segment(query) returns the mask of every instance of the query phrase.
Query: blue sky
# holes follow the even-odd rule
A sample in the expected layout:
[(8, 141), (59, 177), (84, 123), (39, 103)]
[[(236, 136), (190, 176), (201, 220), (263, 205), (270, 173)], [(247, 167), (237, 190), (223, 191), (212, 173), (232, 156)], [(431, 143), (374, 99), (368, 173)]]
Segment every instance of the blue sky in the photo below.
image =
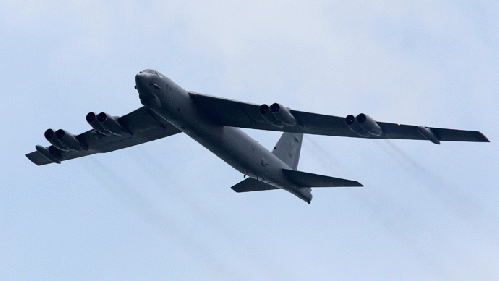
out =
[[(498, 145), (497, 121), (499, 62), (499, 5), (495, 2), (420, 1), (412, 3), (357, 1), (334, 2), (328, 1), (130, 1), (3, 1), (0, 6), (1, 117), (3, 124), (0, 211), (0, 279), (5, 280), (165, 280), (391, 280), (495, 280), (499, 278)], [(278, 102), (293, 109), (343, 116), (365, 112), (378, 121), (482, 131), (492, 143), (443, 143), (440, 147), (429, 142), (405, 141), (375, 141), (334, 137), (305, 136), (299, 170), (360, 181), (365, 188), (315, 189), (311, 206), (282, 190), (238, 195), (230, 189), (243, 176), (185, 135), (177, 135), (133, 148), (42, 167), (34, 166), (23, 154), (33, 151), (36, 144), (48, 145), (42, 134), (48, 128), (63, 128), (75, 134), (90, 129), (84, 118), (89, 111), (123, 115), (141, 106), (134, 87), (134, 75), (145, 68), (154, 68), (188, 90), (260, 104)], [(279, 133), (246, 131), (269, 149), (279, 139)]]

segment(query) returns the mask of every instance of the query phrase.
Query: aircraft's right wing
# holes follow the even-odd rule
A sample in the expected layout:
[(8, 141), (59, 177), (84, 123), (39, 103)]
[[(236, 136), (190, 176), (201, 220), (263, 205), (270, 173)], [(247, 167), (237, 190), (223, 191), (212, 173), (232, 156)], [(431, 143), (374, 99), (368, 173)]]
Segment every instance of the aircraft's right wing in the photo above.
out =
[(243, 128), (249, 128), (272, 131), (279, 131), (295, 133), (303, 133), (332, 136), (339, 136), (374, 139), (400, 139), (429, 140), (435, 143), (442, 141), (461, 141), (488, 142), (488, 140), (481, 132), (407, 125), (392, 123), (379, 122), (375, 121), (365, 114), (359, 114), (356, 118), (350, 114), (347, 118), (288, 109), (278, 104), (270, 106), (259, 105), (190, 92), (191, 98), (197, 106), (215, 121), (221, 125)]
[[(54, 131), (50, 129), (45, 132), (45, 137), (53, 144), (47, 148), (37, 145), (36, 151), (26, 154), (27, 158), (37, 165), (44, 165), (52, 163), (59, 163), (63, 161), (85, 156), (92, 154), (109, 152), (169, 136), (181, 132), (178, 129), (157, 115), (146, 107), (142, 107), (119, 118), (114, 118), (104, 113), (97, 115), (90, 113), (87, 116), (87, 121), (94, 124), (99, 130), (93, 129), (76, 136), (71, 135), (65, 131), (61, 130)], [(88, 121), (91, 117), (93, 122)], [(103, 129), (102, 124), (107, 128)]]

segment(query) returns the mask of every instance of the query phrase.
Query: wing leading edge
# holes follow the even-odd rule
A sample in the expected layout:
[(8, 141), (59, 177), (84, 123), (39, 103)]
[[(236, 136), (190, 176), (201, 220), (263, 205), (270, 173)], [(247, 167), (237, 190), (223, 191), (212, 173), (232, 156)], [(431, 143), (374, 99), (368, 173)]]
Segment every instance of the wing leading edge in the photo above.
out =
[(47, 148), (40, 146), (36, 146), (36, 151), (26, 154), (27, 158), (37, 165), (44, 165), (52, 163), (59, 163), (63, 161), (98, 153), (104, 153), (140, 144), (173, 135), (180, 132), (178, 129), (157, 115), (146, 107), (142, 107), (117, 119), (117, 123), (124, 130), (122, 134), (110, 133), (103, 134), (94, 129), (85, 132), (74, 137), (81, 146), (74, 149), (61, 149), (53, 145)]
[(243, 128), (248, 128), (272, 131), (279, 131), (295, 133), (304, 133), (331, 136), (339, 136), (374, 139), (398, 139), (429, 140), (435, 143), (442, 141), (459, 141), (486, 142), (490, 141), (479, 131), (470, 131), (440, 128), (434, 128), (418, 126), (404, 125), (393, 123), (377, 122), (373, 120), (380, 129), (379, 134), (372, 134), (361, 131), (357, 132), (347, 125), (346, 118), (294, 110), (287, 110), (295, 120), (295, 122), (286, 124), (273, 122), (261, 112), (261, 106), (259, 105), (205, 95), (193, 92), (189, 92), (191, 98), (200, 109), (216, 122), (221, 125)]

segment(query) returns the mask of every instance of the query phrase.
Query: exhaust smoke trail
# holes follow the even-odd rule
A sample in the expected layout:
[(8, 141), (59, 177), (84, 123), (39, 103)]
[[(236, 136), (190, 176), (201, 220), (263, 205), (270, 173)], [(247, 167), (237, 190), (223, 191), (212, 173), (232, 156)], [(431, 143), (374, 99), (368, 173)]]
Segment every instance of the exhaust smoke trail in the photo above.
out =
[(446, 183), (438, 176), (424, 167), (388, 139), (383, 142), (377, 142), (383, 150), (391, 155), (409, 171), (414, 178), (422, 182), (423, 186), (428, 190), (450, 210), (453, 214), (469, 223), (472, 227), (484, 230), (492, 243), (499, 248), (499, 241), (497, 238), (498, 229), (496, 224), (490, 222), (498, 222), (499, 218), (492, 212), (488, 210), (479, 202), (471, 197), (467, 197), (460, 193), (458, 188), (453, 188), (453, 184)]
[(175, 214), (170, 214), (170, 216), (166, 216), (158, 209), (153, 206), (141, 193), (136, 190), (120, 176), (108, 167), (93, 157), (86, 158), (93, 164), (81, 166), (104, 187), (127, 205), (131, 207), (151, 225), (158, 228), (162, 232), (167, 234), (170, 238), (181, 243), (184, 247), (188, 249), (211, 269), (216, 275), (220, 277), (224, 276), (230, 279), (238, 279), (236, 274), (228, 269), (224, 263), (214, 256), (190, 234), (185, 229), (185, 228), (172, 218), (175, 218)]
[[(271, 280), (279, 280), (281, 279), (290, 280), (286, 274), (267, 259), (262, 260), (262, 257), (256, 255), (256, 249), (251, 245), (241, 245), (241, 241), (235, 238), (240, 236), (235, 234), (214, 211), (209, 208), (205, 202), (201, 200), (187, 187), (177, 180), (177, 175), (166, 173), (168, 170), (160, 160), (145, 149), (137, 146), (136, 151), (132, 150), (128, 151), (130, 156), (139, 168), (153, 180), (159, 190), (165, 193), (172, 199), (179, 201), (191, 211), (199, 221), (207, 222), (209, 226), (217, 232), (219, 237), (223, 236), (233, 247), (238, 253), (239, 258), (243, 252), (247, 259), (257, 266), (261, 272)], [(164, 182), (168, 182), (170, 186), (175, 186), (178, 188), (168, 188)]]
[(312, 153), (312, 155), (317, 156), (317, 154), (319, 154), (327, 156), (327, 158), (319, 157), (315, 157), (317, 161), (318, 159), (324, 167), (329, 167), (329, 164), (333, 164), (332, 166), (336, 168), (337, 168), (337, 173), (339, 170), (342, 174), (344, 173), (348, 174), (347, 168), (343, 165), (332, 155), (312, 138), (312, 137), (305, 135), (304, 134), (305, 138), (303, 142), (303, 146), (305, 150), (309, 149), (308, 144), (308, 143), (312, 144), (311, 150), (315, 150), (316, 153)]
[[(419, 244), (421, 244), (420, 240), (428, 230), (437, 227), (431, 225), (426, 221), (405, 205), (396, 202), (381, 189), (364, 188), (359, 192), (354, 192), (347, 194), (360, 203), (360, 206), (368, 211), (369, 215), (407, 246), (410, 251), (417, 259), (423, 263), (432, 274), (442, 279), (448, 279), (450, 275), (456, 277), (451, 279), (456, 280), (460, 277), (442, 262), (442, 258), (428, 250), (424, 250)], [(313, 152), (312, 154), (325, 169), (330, 170), (336, 165), (346, 171), (346, 168), (338, 163), (339, 161), (333, 156), (321, 145), (314, 141), (309, 137), (304, 143), (304, 149), (312, 148)], [(440, 251), (447, 253), (446, 257), (454, 259), (455, 263), (460, 264), (474, 264), (471, 260), (458, 254), (455, 250), (442, 243), (438, 245)], [(333, 176), (339, 176), (338, 171), (334, 171)], [(347, 171), (340, 174), (356, 174)], [(313, 144), (311, 148), (307, 143)], [(429, 245), (430, 249), (433, 246)], [(475, 268), (480, 268), (476, 265)], [(328, 164), (333, 163), (334, 165)]]

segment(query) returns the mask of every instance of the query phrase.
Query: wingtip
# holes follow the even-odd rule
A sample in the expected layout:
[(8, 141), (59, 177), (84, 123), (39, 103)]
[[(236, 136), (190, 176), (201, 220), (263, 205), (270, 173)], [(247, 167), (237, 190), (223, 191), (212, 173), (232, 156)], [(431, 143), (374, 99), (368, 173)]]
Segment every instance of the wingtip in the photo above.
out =
[(483, 138), (483, 141), (486, 142), (490, 142), (490, 141), (483, 133), (479, 132)]
[(347, 187), (364, 187), (363, 184), (359, 183), (361, 182), (355, 181), (349, 181), (349, 184), (344, 186)]

